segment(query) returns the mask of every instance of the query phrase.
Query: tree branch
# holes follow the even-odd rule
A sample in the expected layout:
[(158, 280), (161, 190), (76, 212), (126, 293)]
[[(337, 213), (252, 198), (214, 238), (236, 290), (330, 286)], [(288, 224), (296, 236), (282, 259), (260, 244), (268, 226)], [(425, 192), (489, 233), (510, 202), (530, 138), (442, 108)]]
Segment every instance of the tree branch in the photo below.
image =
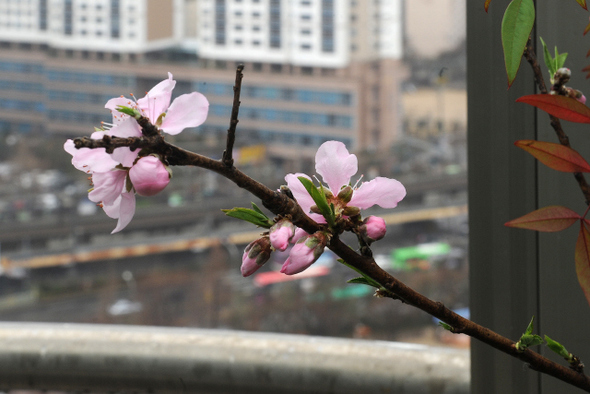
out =
[[(524, 56), (533, 69), (534, 77), (539, 89), (542, 94), (548, 94), (547, 88), (543, 77), (542, 72), (536, 57), (531, 38), (529, 37), (524, 54)], [(569, 138), (561, 126), (560, 120), (552, 115), (549, 115), (551, 125), (554, 130), (561, 145), (568, 147), (570, 147)], [(583, 173), (575, 172), (573, 174), (585, 198), (586, 205), (590, 205), (590, 187), (587, 182)]]
[[(528, 364), (531, 369), (547, 374), (586, 391), (590, 393), (590, 377), (558, 364), (528, 349), (523, 352), (516, 351), (515, 342), (491, 330), (462, 317), (446, 307), (441, 302), (436, 302), (417, 292), (379, 267), (372, 257), (361, 255), (345, 244), (335, 235), (327, 246), (347, 263), (377, 281), (390, 294), (384, 293), (390, 298), (399, 299), (406, 303), (424, 311), (450, 325), (455, 333), (464, 333)], [(294, 224), (311, 234), (323, 227), (310, 218), (295, 201), (285, 194), (271, 189), (253, 179), (234, 167), (229, 167), (221, 160), (215, 160), (183, 149), (159, 139), (150, 137), (132, 138), (119, 138), (112, 137), (99, 140), (87, 138), (74, 139), (77, 148), (105, 148), (110, 151), (123, 146), (138, 147), (162, 154), (170, 165), (199, 167), (213, 171), (225, 177), (262, 200), (263, 205), (276, 215), (290, 215)]]
[(237, 125), (239, 121), (238, 118), (240, 102), (241, 84), (242, 83), (244, 64), (239, 64), (236, 70), (235, 84), (233, 88), (234, 96), (229, 127), (227, 133), (226, 150), (224, 151), (222, 161), (228, 167), (232, 167), (234, 162), (232, 156), (233, 147), (235, 140), (235, 134)]

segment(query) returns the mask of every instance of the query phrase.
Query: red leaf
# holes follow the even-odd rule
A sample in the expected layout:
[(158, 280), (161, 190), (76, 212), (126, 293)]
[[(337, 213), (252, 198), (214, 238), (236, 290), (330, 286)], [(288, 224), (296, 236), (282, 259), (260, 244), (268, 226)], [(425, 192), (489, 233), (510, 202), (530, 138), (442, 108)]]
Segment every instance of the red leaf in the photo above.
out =
[(586, 0), (576, 0), (578, 4), (580, 4), (585, 10), (589, 10), (587, 9)]
[(516, 146), (526, 151), (532, 155), (543, 164), (555, 170), (565, 172), (590, 172), (590, 166), (580, 154), (571, 148), (555, 143), (546, 142), (531, 140), (520, 140), (515, 142)]
[(486, 12), (487, 14), (488, 10), (491, 0), (486, 0), (484, 6)]
[(523, 216), (505, 223), (505, 226), (519, 228), (528, 229), (545, 232), (555, 232), (563, 230), (569, 227), (574, 223), (581, 218), (577, 213), (563, 206), (549, 206), (529, 213)]
[(589, 30), (590, 32), (590, 23), (585, 27), (583, 35), (586, 35), (588, 32)]
[(579, 123), (590, 123), (590, 108), (573, 98), (563, 96), (544, 94), (535, 94), (521, 97), (515, 101), (518, 102), (523, 102), (536, 107), (558, 118), (568, 121)]
[(581, 222), (581, 227), (576, 245), (575, 254), (576, 273), (580, 284), (588, 302), (590, 305), (590, 233), (583, 222)]

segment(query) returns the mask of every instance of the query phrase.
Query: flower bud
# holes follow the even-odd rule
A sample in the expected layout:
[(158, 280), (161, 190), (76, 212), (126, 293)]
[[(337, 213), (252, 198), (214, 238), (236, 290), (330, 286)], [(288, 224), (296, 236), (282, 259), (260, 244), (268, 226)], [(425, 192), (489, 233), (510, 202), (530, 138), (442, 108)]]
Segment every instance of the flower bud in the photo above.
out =
[(297, 226), (293, 236), (290, 241), (290, 242), (294, 244), (298, 241), (304, 236), (310, 235), (307, 232), (301, 228), (298, 227)]
[(373, 242), (381, 239), (385, 236), (386, 232), (386, 224), (384, 219), (380, 217), (374, 216), (369, 216), (363, 220), (363, 223), (360, 227), (360, 234), (364, 241), (369, 244)]
[(319, 231), (314, 234), (302, 237), (293, 247), (290, 252), (289, 257), (282, 266), (281, 272), (287, 275), (292, 275), (304, 271), (320, 257), (323, 252), (328, 240), (328, 237), (326, 233)]
[(355, 216), (360, 214), (360, 208), (352, 206), (347, 206), (343, 209), (342, 214), (349, 217)]
[(274, 224), (270, 229), (270, 241), (272, 246), (277, 250), (281, 251), (285, 251), (289, 245), (289, 242), (294, 235), (296, 227), (288, 220), (283, 219)]
[(555, 84), (563, 85), (569, 81), (571, 77), (571, 70), (567, 68), (563, 67), (556, 71), (554, 76)]
[(171, 175), (168, 169), (158, 157), (151, 155), (140, 158), (129, 170), (129, 177), (137, 194), (144, 196), (152, 196), (163, 190), (169, 183)]
[(337, 196), (338, 199), (343, 202), (346, 203), (350, 202), (351, 199), (353, 194), (354, 189), (349, 185), (348, 185), (343, 188), (340, 191)]
[(271, 253), (271, 246), (269, 238), (265, 236), (258, 239), (252, 242), (245, 248), (242, 259), (241, 272), (244, 277), (250, 276), (269, 260)]

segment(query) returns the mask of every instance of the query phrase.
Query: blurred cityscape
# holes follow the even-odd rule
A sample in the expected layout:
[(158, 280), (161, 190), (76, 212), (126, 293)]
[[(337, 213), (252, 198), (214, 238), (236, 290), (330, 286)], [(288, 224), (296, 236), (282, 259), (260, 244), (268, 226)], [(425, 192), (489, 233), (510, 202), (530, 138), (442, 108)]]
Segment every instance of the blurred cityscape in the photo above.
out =
[(112, 115), (103, 107), (108, 99), (133, 92), (140, 96), (171, 72), (177, 82), (174, 96), (198, 90), (211, 101), (206, 124), (165, 139), (190, 150), (219, 159), (223, 151), (233, 96), (234, 67), (245, 64), (235, 155), (238, 168), (271, 187), (280, 187), (287, 172), (314, 173), (314, 154), (320, 144), (331, 139), (343, 141), (359, 158), (360, 173), (368, 180), (378, 176), (394, 177), (406, 185), (408, 196), (394, 211), (373, 209), (366, 213), (384, 216), (388, 222), (388, 235), (373, 249), (378, 263), (417, 290), (463, 313), (468, 314), (467, 210), (466, 177), (465, 0), (203, 0), (0, 0), (0, 320), (10, 321), (111, 323), (223, 328), (442, 343), (451, 342), (428, 316), (400, 303), (379, 301), (368, 287), (345, 283), (356, 275), (327, 253), (306, 272), (289, 278), (277, 272), (285, 257), (274, 252), (272, 261), (250, 278), (242, 278), (239, 271), (243, 247), (258, 236), (256, 229), (225, 217), (220, 209), (250, 205), (251, 196), (215, 174), (194, 168), (175, 168), (171, 184), (158, 196), (138, 199), (137, 215), (122, 233), (109, 235), (116, 223), (87, 198), (88, 179), (70, 165), (71, 156), (62, 149), (66, 138), (89, 135)]

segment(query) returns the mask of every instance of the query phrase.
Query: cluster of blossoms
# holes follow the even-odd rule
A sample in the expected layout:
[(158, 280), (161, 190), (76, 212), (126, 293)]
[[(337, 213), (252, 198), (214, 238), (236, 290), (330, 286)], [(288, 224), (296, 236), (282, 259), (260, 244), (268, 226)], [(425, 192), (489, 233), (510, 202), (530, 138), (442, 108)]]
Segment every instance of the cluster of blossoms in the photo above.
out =
[[(103, 148), (92, 149), (88, 148), (76, 149), (73, 140), (68, 140), (64, 145), (64, 149), (72, 155), (72, 164), (78, 169), (90, 175), (93, 186), (89, 193), (89, 199), (99, 204), (108, 216), (119, 220), (112, 234), (120, 231), (129, 224), (135, 213), (135, 193), (144, 196), (151, 196), (160, 192), (168, 185), (171, 175), (165, 159), (149, 152), (132, 151), (129, 147), (116, 148), (111, 155)], [(142, 130), (135, 118), (120, 111), (121, 107), (131, 108), (147, 119), (160, 130), (171, 135), (179, 134), (185, 128), (198, 126), (204, 122), (207, 116), (209, 104), (207, 100), (202, 94), (195, 92), (179, 96), (171, 103), (172, 92), (176, 83), (169, 72), (168, 78), (156, 85), (141, 99), (129, 99), (122, 96), (109, 100), (105, 106), (113, 115), (112, 124), (92, 134), (91, 138), (99, 140), (106, 135), (125, 138), (132, 137), (142, 137)]]
[[(384, 208), (393, 208), (407, 195), (404, 186), (397, 180), (381, 177), (351, 187), (350, 179), (358, 170), (358, 160), (354, 154), (350, 154), (343, 143), (336, 141), (328, 141), (320, 146), (315, 158), (316, 164), (315, 169), (327, 186), (321, 185), (328, 206), (332, 207), (333, 217), (329, 221), (320, 211), (314, 199), (300, 179), (302, 177), (312, 181), (309, 176), (299, 173), (286, 175), (285, 179), (290, 190), (300, 206), (315, 222), (322, 224), (329, 223), (328, 229), (309, 234), (297, 227), (287, 219), (281, 219), (271, 227), (268, 234), (254, 241), (246, 247), (243, 255), (241, 271), (244, 276), (251, 275), (270, 258), (272, 250), (285, 251), (291, 243), (295, 245), (290, 249), (289, 256), (282, 266), (281, 272), (290, 275), (298, 273), (306, 269), (316, 261), (323, 252), (331, 237), (332, 226), (338, 226), (347, 221), (351, 223), (353, 218), (359, 218), (360, 210), (378, 205)], [(386, 230), (385, 222), (381, 217), (370, 216), (362, 221), (357, 221), (353, 226), (361, 240), (367, 245), (384, 237)]]

